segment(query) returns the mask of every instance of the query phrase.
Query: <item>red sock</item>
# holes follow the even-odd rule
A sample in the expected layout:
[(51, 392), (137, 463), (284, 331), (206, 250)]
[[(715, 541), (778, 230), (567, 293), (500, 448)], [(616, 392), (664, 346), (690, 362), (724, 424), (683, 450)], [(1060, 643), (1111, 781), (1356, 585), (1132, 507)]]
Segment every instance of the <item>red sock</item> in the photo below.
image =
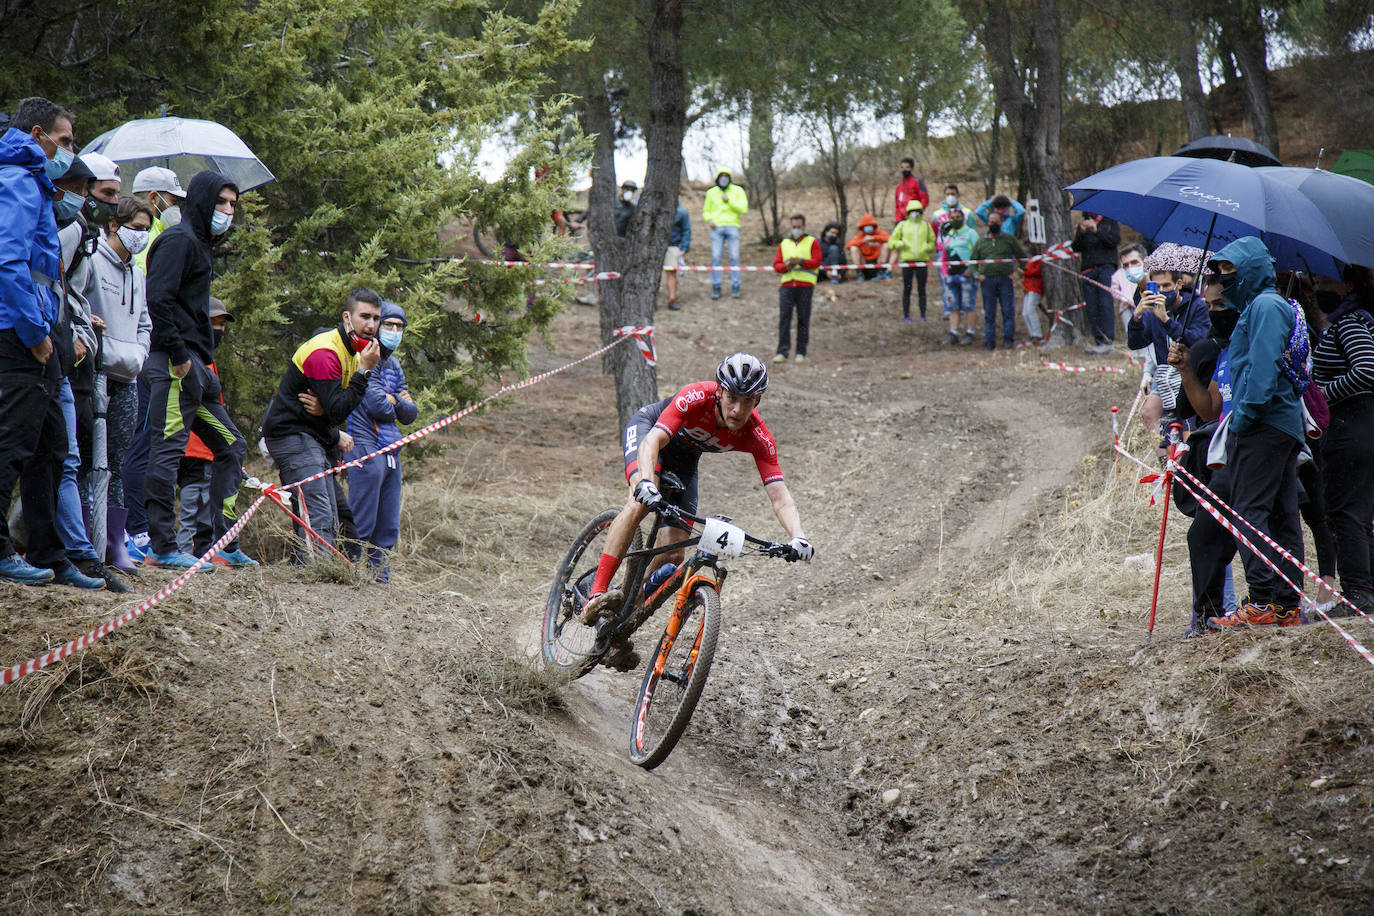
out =
[(604, 593), (608, 588), (621, 563), (621, 559), (612, 555), (602, 553), (599, 561), (595, 578), (591, 590), (592, 595)]

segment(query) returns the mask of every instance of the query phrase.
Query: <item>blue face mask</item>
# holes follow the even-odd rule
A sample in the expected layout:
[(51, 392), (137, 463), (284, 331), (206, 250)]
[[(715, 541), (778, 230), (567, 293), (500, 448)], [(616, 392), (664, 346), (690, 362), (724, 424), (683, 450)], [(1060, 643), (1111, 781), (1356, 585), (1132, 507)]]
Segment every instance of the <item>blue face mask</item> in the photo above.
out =
[(53, 201), (55, 220), (60, 224), (68, 224), (77, 217), (86, 199), (69, 192), (64, 192), (63, 199)]
[(403, 331), (381, 330), (378, 334), (377, 339), (380, 345), (385, 348), (394, 352), (399, 346), (402, 340), (403, 335)]
[(1125, 277), (1132, 283), (1138, 284), (1145, 278), (1145, 272), (1143, 266), (1133, 266), (1125, 269)]
[(60, 178), (69, 170), (75, 159), (75, 153), (59, 146), (56, 150), (54, 157), (46, 162), (44, 168), (46, 176), (51, 180), (55, 181)]
[(231, 227), (233, 218), (232, 214), (226, 214), (217, 210), (212, 213), (211, 222), (211, 234), (214, 236), (220, 236), (226, 233)]

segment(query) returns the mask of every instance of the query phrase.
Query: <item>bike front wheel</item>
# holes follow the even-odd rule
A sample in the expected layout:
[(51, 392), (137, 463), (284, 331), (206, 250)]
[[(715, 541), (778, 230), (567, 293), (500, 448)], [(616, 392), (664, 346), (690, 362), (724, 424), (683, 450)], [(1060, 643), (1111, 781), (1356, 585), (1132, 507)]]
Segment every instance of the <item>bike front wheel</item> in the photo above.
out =
[(719, 635), (721, 612), (719, 594), (708, 585), (698, 584), (692, 591), (682, 610), (680, 618), (675, 613), (650, 660), (631, 719), (630, 760), (645, 769), (652, 769), (664, 761), (674, 748), (691, 718), (709, 675)]

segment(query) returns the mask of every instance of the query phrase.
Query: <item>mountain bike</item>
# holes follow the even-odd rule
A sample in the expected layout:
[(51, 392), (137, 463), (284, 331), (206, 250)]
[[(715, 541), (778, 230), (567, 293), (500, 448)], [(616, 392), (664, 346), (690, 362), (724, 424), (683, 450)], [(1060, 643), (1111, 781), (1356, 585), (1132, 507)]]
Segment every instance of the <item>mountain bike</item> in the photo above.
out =
[[(728, 571), (719, 561), (739, 557), (747, 551), (792, 561), (799, 559), (791, 546), (751, 536), (724, 517), (707, 518), (684, 512), (668, 502), (681, 493), (681, 484), (670, 474), (662, 474), (659, 486), (666, 499), (656, 511), (647, 543), (652, 544), (665, 522), (679, 520), (701, 525), (701, 534), (669, 545), (645, 548), (639, 531), (623, 565), (625, 602), (611, 618), (600, 621), (595, 628), (582, 625), (580, 617), (601, 551), (589, 552), (588, 547), (601, 540), (618, 510), (607, 510), (594, 517), (577, 537), (558, 570), (546, 604), (543, 635), (543, 654), (547, 661), (577, 677), (594, 667), (613, 644), (627, 639), (671, 595), (676, 597), (665, 629), (651, 657), (631, 717), (630, 760), (645, 769), (655, 768), (670, 754), (688, 724), (702, 692), (713, 661), (721, 620), (720, 592)], [(654, 556), (696, 546), (692, 555), (664, 581), (644, 593), (643, 581)]]

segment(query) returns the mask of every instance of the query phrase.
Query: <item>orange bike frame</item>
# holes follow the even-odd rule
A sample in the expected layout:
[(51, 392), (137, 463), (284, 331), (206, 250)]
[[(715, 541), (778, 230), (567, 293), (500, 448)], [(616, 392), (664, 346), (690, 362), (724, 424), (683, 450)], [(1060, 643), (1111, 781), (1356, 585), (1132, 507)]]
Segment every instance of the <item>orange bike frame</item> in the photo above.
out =
[[(684, 608), (694, 588), (699, 584), (705, 584), (720, 594), (720, 581), (710, 566), (711, 572), (699, 571), (690, 576), (679, 588), (673, 610), (667, 623), (666, 632), (675, 642), (682, 622)], [(656, 677), (662, 677), (667, 655), (659, 652), (654, 661), (654, 672)], [(690, 661), (694, 666), (700, 648), (699, 639), (693, 646)]]

